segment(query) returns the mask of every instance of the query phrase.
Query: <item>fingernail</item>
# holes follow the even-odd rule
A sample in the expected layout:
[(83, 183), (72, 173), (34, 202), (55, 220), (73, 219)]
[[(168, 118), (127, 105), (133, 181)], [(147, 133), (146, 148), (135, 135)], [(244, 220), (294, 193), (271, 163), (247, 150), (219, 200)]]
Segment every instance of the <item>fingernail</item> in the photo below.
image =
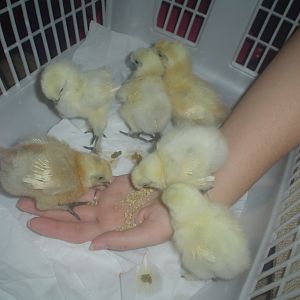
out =
[(27, 229), (28, 228), (33, 232), (39, 235), (42, 235), (40, 233), (33, 228), (32, 229), (31, 220), (29, 220), (26, 225), (27, 225)]
[(92, 251), (96, 250), (95, 247), (95, 246), (92, 242), (89, 247), (89, 250)]
[(96, 244), (92, 243), (91, 243), (89, 247), (89, 250), (93, 251), (98, 250), (106, 250), (107, 248), (108, 247), (104, 244), (102, 244), (98, 243), (96, 247)]
[(29, 220), (26, 225), (27, 225), (27, 227), (31, 229), (31, 220)]

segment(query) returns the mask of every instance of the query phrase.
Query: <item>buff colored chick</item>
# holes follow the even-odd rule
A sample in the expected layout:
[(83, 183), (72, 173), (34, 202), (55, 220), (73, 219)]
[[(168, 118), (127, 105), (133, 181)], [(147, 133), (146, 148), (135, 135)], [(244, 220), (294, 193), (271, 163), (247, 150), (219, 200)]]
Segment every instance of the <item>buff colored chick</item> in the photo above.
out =
[(223, 279), (232, 279), (247, 269), (250, 263), (250, 253), (248, 248), (248, 244), (241, 227), (234, 216), (230, 212), (227, 208), (211, 202), (208, 198), (191, 185), (179, 184), (170, 185), (162, 194), (162, 200), (169, 210), (172, 226), (174, 230), (173, 241), (181, 257), (182, 266), (187, 273), (184, 275), (189, 279), (199, 279), (204, 280), (216, 278)]
[(69, 211), (77, 218), (79, 218), (72, 209), (76, 205), (79, 198), (91, 188), (96, 188), (107, 184), (111, 181), (112, 175), (111, 166), (107, 161), (92, 153), (82, 153), (74, 150), (64, 143), (52, 137), (42, 137), (28, 140), (18, 144), (8, 149), (0, 148), (0, 182), (4, 190), (10, 194), (16, 196), (26, 196), (36, 199), (36, 207), (41, 210), (56, 209)]
[(214, 180), (212, 174), (221, 168), (227, 156), (228, 152), (227, 144), (220, 130), (213, 126), (195, 126), (189, 126), (175, 127), (162, 136), (161, 140), (156, 144), (156, 150), (144, 157), (140, 163), (133, 170), (131, 176), (133, 185), (138, 189), (146, 186), (158, 189), (163, 189), (171, 184), (180, 182), (190, 184), (204, 191), (208, 190), (213, 186)]
[(165, 67), (165, 72), (163, 78), (172, 106), (172, 116), (173, 120), (176, 124), (189, 123), (204, 125), (218, 125), (222, 123), (228, 114), (228, 110), (222, 102), (217, 94), (209, 85), (209, 84), (194, 74), (192, 68), (192, 61), (188, 50), (180, 43), (172, 41), (162, 40), (154, 45), (154, 48), (160, 57)]
[(42, 74), (41, 81), (41, 88), (46, 97), (54, 102), (56, 108), (61, 115), (70, 118), (81, 118), (86, 119), (92, 130), (94, 135), (91, 145), (95, 142), (95, 146), (90, 148), (100, 153), (101, 147), (101, 139), (107, 124), (108, 112), (112, 102), (116, 88), (110, 73), (106, 69), (101, 68), (85, 71), (81, 71), (76, 65), (69, 61), (60, 61), (46, 67)]
[[(130, 129), (130, 131), (127, 135), (148, 141), (156, 141), (160, 138), (160, 134), (167, 126), (171, 119), (171, 106), (161, 77), (164, 71), (164, 68), (158, 56), (153, 50), (152, 48), (139, 48), (131, 54), (130, 59), (136, 68), (130, 79), (125, 82), (117, 92), (117, 97), (122, 103), (120, 110), (120, 114), (122, 118), (126, 123)], [(142, 135), (150, 136), (150, 139), (143, 139)]]

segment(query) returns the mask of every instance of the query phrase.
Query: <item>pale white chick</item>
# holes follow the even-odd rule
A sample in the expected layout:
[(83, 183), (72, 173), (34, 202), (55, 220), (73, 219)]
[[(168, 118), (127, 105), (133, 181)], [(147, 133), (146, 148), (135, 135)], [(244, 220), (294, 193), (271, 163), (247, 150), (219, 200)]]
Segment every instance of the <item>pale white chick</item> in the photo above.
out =
[(195, 126), (184, 126), (176, 127), (165, 133), (157, 144), (155, 150), (143, 158), (139, 164), (133, 170), (131, 176), (133, 185), (138, 189), (145, 187), (150, 187), (158, 189), (163, 189), (171, 184), (180, 182), (190, 184), (204, 191), (208, 190), (213, 187), (214, 179), (212, 174), (222, 167), (227, 156), (228, 152), (227, 142), (219, 129), (214, 126)]
[(172, 116), (173, 120), (176, 124), (187, 123), (191, 123), (209, 125), (220, 125), (224, 120), (228, 114), (228, 110), (222, 102), (217, 94), (207, 82), (203, 80), (193, 73), (192, 62), (191, 57), (188, 51), (183, 45), (178, 42), (164, 40), (157, 42), (153, 47), (160, 57), (165, 67), (165, 72), (163, 78), (172, 106)]
[(70, 61), (61, 61), (47, 66), (43, 72), (41, 78), (41, 88), (46, 97), (54, 102), (56, 108), (61, 115), (68, 118), (82, 118), (87, 121), (93, 132), (94, 137), (91, 144), (95, 143), (94, 150), (99, 153), (101, 149), (101, 139), (107, 124), (108, 113), (115, 93), (116, 87), (111, 75), (107, 69), (101, 67), (93, 70), (82, 71), (75, 64)]
[[(136, 68), (129, 79), (123, 83), (116, 95), (122, 104), (120, 108), (120, 115), (130, 129), (130, 131), (127, 135), (141, 139), (145, 141), (156, 141), (160, 138), (160, 134), (167, 126), (171, 119), (171, 107), (168, 96), (165, 90), (163, 81), (161, 77), (164, 71), (164, 68), (158, 56), (153, 50), (152, 48), (139, 48), (130, 55), (130, 59)], [(150, 136), (150, 139), (143, 139), (142, 135)]]
[(232, 279), (246, 270), (250, 263), (250, 254), (247, 240), (241, 227), (236, 218), (230, 213), (229, 209), (212, 202), (203, 194), (191, 185), (179, 184), (170, 185), (162, 194), (162, 201), (167, 207), (169, 211), (171, 222), (174, 232), (172, 239), (181, 257), (181, 261), (187, 279), (198, 279), (205, 280), (217, 278), (222, 279)]
[(39, 137), (24, 141), (8, 149), (0, 148), (0, 182), (4, 190), (10, 194), (16, 196), (25, 196), (30, 197), (36, 200), (36, 207), (41, 210), (56, 209), (63, 210), (67, 210), (79, 220), (79, 216), (73, 211), (73, 207), (83, 203), (79, 201), (80, 197), (84, 194), (91, 188), (101, 187), (107, 185), (112, 180), (112, 172), (110, 163), (93, 153), (84, 153), (74, 150), (66, 144), (52, 137)]

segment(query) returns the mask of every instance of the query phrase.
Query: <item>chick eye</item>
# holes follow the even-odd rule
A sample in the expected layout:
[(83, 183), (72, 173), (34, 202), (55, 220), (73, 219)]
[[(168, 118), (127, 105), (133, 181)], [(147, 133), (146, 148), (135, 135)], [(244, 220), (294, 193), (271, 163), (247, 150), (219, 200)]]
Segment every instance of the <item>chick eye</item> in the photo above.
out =
[(136, 59), (134, 59), (133, 62), (135, 65), (139, 65), (141, 63)]
[(97, 180), (99, 180), (99, 181), (104, 179), (104, 177), (102, 176), (98, 177)]
[(58, 101), (57, 102), (61, 99), (64, 88), (63, 86), (59, 91), (58, 96), (58, 98), (54, 100)]

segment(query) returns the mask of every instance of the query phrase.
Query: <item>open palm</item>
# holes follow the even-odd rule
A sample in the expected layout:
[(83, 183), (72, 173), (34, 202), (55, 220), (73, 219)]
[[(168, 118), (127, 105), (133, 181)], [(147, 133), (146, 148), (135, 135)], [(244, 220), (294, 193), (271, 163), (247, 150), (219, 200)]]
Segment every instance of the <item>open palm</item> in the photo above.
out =
[[(124, 175), (116, 177), (111, 185), (99, 193), (99, 202), (97, 206), (83, 205), (75, 208), (76, 213), (80, 216), (80, 221), (76, 220), (72, 215), (64, 211), (40, 211), (35, 208), (35, 203), (32, 199), (26, 198), (21, 198), (17, 205), (20, 210), (37, 215), (28, 222), (28, 227), (33, 231), (42, 235), (74, 243), (82, 243), (91, 241), (90, 250), (104, 249), (123, 250), (134, 249), (153, 245), (161, 243), (170, 239), (173, 231), (170, 222), (168, 212), (164, 205), (160, 202), (158, 193), (154, 193), (152, 201), (146, 206), (142, 208), (135, 214), (134, 219), (137, 226), (131, 229), (124, 231), (116, 230), (124, 224), (125, 212), (126, 207), (123, 205), (119, 205), (128, 195), (133, 190), (128, 176)], [(94, 194), (93, 189), (82, 197), (86, 200), (92, 199)]]

